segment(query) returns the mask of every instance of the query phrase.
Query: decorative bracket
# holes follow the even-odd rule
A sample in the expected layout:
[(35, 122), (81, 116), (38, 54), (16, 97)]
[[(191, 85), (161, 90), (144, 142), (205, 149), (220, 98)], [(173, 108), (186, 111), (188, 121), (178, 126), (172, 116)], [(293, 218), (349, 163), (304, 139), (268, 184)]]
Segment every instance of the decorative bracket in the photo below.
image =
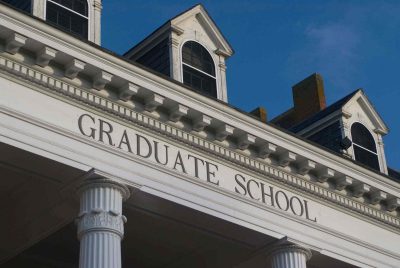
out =
[(353, 183), (353, 179), (352, 178), (347, 176), (342, 176), (344, 177), (337, 178), (335, 181), (336, 190), (340, 191), (344, 189), (348, 186), (352, 184)]
[(138, 85), (129, 82), (119, 89), (119, 98), (124, 101), (127, 101), (131, 99), (134, 94), (135, 96), (138, 92), (140, 88)]
[(44, 46), (46, 47), (44, 47), (36, 53), (36, 64), (42, 67), (44, 67), (48, 66), (50, 61), (56, 57), (57, 51), (54, 49)]
[(233, 134), (234, 131), (234, 127), (231, 126), (226, 124), (223, 124), (223, 125), (216, 129), (216, 139), (220, 141), (224, 141), (228, 136)]
[(264, 145), (260, 146), (258, 153), (258, 156), (263, 159), (267, 158), (271, 154), (276, 152), (277, 148), (277, 146), (271, 143), (266, 143), (268, 144), (262, 144)]
[(74, 59), (68, 63), (65, 68), (65, 76), (71, 79), (72, 79), (76, 78), (80, 71), (81, 72), (83, 70), (86, 64), (83, 62), (76, 59)]
[(22, 46), (24, 46), (27, 40), (27, 38), (17, 33), (12, 33), (11, 36), (6, 39), (5, 51), (11, 54), (16, 54)]
[(307, 160), (301, 161), (298, 165), (298, 173), (302, 175), (306, 175), (311, 170), (315, 169), (316, 167), (316, 163), (310, 160), (306, 159)]
[(364, 194), (369, 192), (370, 190), (370, 186), (364, 183), (361, 183), (353, 187), (353, 196), (356, 197), (360, 197), (364, 195)]
[(378, 190), (373, 192), (370, 194), (370, 200), (371, 204), (375, 205), (379, 203), (381, 201), (387, 198), (387, 193), (386, 193), (382, 191)]
[(179, 104), (170, 110), (169, 119), (170, 121), (175, 122), (179, 121), (182, 117), (183, 116), (187, 115), (189, 108), (181, 104)]
[(207, 126), (211, 124), (211, 122), (212, 118), (206, 115), (200, 115), (200, 116), (194, 119), (193, 122), (193, 130), (200, 132), (201, 131)]
[(241, 136), (238, 140), (238, 147), (240, 150), (244, 150), (248, 148), (250, 144), (254, 144), (256, 139), (256, 137), (250, 134), (246, 133), (245, 134)]
[(93, 82), (93, 88), (95, 88), (97, 90), (101, 90), (105, 88), (106, 84), (110, 83), (113, 77), (113, 75), (104, 71), (101, 71), (94, 77)]
[(317, 181), (321, 183), (323, 183), (327, 181), (329, 179), (335, 176), (335, 171), (329, 168), (325, 167), (323, 168), (317, 172)]
[(399, 206), (400, 208), (400, 198), (395, 197), (390, 199), (386, 201), (387, 205), (387, 209), (388, 211), (392, 211), (396, 210)]
[(158, 107), (162, 105), (165, 99), (163, 96), (153, 93), (152, 93), (146, 98), (145, 99), (145, 110), (151, 112), (155, 111), (157, 108)]
[(279, 155), (278, 160), (280, 166), (285, 167), (289, 165), (290, 163), (295, 161), (297, 157), (298, 156), (294, 153), (289, 151), (284, 151)]

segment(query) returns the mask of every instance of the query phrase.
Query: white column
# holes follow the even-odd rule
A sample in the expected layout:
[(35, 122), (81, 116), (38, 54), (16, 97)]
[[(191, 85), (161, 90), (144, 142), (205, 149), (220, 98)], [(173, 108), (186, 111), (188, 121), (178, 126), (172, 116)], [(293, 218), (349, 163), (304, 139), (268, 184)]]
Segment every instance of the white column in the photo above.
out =
[(312, 254), (310, 250), (306, 248), (289, 242), (284, 238), (277, 243), (274, 247), (270, 253), (272, 264), (272, 268), (306, 268), (306, 262), (310, 259)]
[(89, 39), (91, 41), (99, 45), (101, 44), (101, 20), (102, 8), (102, 4), (101, 0), (94, 0), (93, 8), (94, 8), (93, 14), (93, 18), (91, 18), (89, 22), (90, 24), (91, 33)]
[(122, 201), (129, 197), (129, 191), (127, 187), (111, 180), (100, 178), (86, 180), (79, 189), (80, 197), (80, 212), (77, 219), (78, 233), (78, 238), (80, 241), (80, 247), (79, 268), (121, 268), (121, 242), (124, 232), (124, 225), (126, 218), (122, 214)]

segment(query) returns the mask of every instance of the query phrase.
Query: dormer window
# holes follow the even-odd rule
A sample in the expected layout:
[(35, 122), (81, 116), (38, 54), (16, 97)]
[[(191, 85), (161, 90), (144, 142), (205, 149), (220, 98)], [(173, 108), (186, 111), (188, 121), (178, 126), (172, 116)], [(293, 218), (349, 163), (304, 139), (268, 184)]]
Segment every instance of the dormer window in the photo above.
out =
[(217, 97), (216, 75), (214, 62), (211, 56), (207, 50), (203, 46), (198, 43), (194, 41), (188, 41), (183, 45), (182, 50), (182, 61), (183, 79), (183, 83), (195, 89), (208, 95), (213, 97)]
[(370, 132), (365, 126), (357, 122), (352, 125), (351, 129), (351, 133), (353, 145), (354, 155), (355, 160), (360, 162), (366, 165), (379, 171), (380, 170), (377, 150), (375, 140)]
[(47, 0), (46, 11), (46, 20), (51, 23), (69, 32), (84, 38), (88, 40), (88, 5), (87, 0)]

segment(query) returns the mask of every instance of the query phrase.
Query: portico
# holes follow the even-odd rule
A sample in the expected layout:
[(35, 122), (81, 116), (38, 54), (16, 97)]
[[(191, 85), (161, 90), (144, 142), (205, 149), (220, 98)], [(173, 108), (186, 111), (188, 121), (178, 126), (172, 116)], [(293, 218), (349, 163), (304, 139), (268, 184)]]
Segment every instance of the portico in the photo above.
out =
[[(125, 187), (129, 187), (130, 197), (122, 203), (122, 213), (127, 219), (121, 244), (122, 267), (150, 267), (154, 266), (175, 267), (278, 267), (271, 264), (271, 250), (279, 247), (281, 241), (276, 238), (238, 225), (219, 218), (156, 196), (122, 183), (109, 178), (100, 179), (93, 171), (85, 172), (60, 164), (56, 167), (51, 160), (38, 157), (29, 152), (3, 145), (1, 149), (14, 159), (18, 159), (17, 165), (6, 162), (3, 156), (1, 170), (10, 180), (1, 189), (16, 189), (8, 197), (9, 203), (1, 202), (3, 211), (11, 212), (15, 210), (25, 211), (22, 213), (11, 213), (12, 219), (8, 224), (13, 224), (14, 228), (7, 227), (3, 221), (1, 228), (11, 230), (8, 237), (14, 237), (14, 243), (2, 243), (1, 248), (3, 262), (2, 267), (25, 267), (26, 265), (46, 267), (77, 267), (81, 250), (85, 248), (80, 244), (76, 218), (82, 217), (79, 199), (84, 195), (83, 189), (93, 186), (105, 189), (104, 179), (117, 191), (122, 188), (122, 193), (126, 194)], [(314, 251), (307, 267), (354, 267)], [(91, 250), (106, 248), (107, 240), (91, 240)], [(24, 209), (18, 206), (9, 204), (14, 200), (19, 200)], [(103, 252), (100, 262), (107, 265), (107, 259)], [(105, 232), (97, 225), (93, 232)], [(117, 247), (113, 247), (113, 256), (118, 256)], [(28, 218), (23, 217), (24, 214), (37, 216)], [(32, 157), (38, 159), (33, 163), (29, 162)], [(28, 233), (31, 238), (30, 242), (25, 238)], [(115, 237), (119, 241), (120, 230)], [(52, 165), (55, 169), (49, 170), (48, 165)], [(113, 221), (98, 221), (107, 224)], [(90, 176), (95, 176), (96, 180), (92, 181)], [(72, 177), (62, 176), (59, 174), (67, 174)], [(97, 215), (101, 215), (100, 210), (96, 210)], [(27, 191), (31, 194), (22, 196)], [(2, 201), (6, 197), (2, 193)], [(117, 210), (111, 209), (115, 215)], [(84, 256), (89, 256), (87, 250)], [(95, 267), (101, 267), (99, 262)], [(90, 265), (82, 267), (94, 267)], [(53, 208), (49, 209), (50, 203)], [(53, 196), (48, 195), (53, 192)]]

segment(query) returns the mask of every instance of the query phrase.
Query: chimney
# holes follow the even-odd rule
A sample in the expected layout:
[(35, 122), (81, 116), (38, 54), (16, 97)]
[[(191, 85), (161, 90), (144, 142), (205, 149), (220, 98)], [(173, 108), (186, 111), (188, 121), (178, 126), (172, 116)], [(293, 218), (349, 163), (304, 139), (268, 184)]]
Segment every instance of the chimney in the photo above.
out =
[(326, 101), (324, 92), (324, 88), (322, 76), (316, 73), (315, 73), (293, 86), (292, 89), (294, 107), (294, 111), (295, 122), (299, 123), (304, 120), (318, 112), (326, 108)]
[(260, 106), (260, 107), (255, 108), (254, 110), (249, 113), (253, 115), (256, 117), (261, 121), (265, 123), (267, 122), (267, 110), (263, 107)]

